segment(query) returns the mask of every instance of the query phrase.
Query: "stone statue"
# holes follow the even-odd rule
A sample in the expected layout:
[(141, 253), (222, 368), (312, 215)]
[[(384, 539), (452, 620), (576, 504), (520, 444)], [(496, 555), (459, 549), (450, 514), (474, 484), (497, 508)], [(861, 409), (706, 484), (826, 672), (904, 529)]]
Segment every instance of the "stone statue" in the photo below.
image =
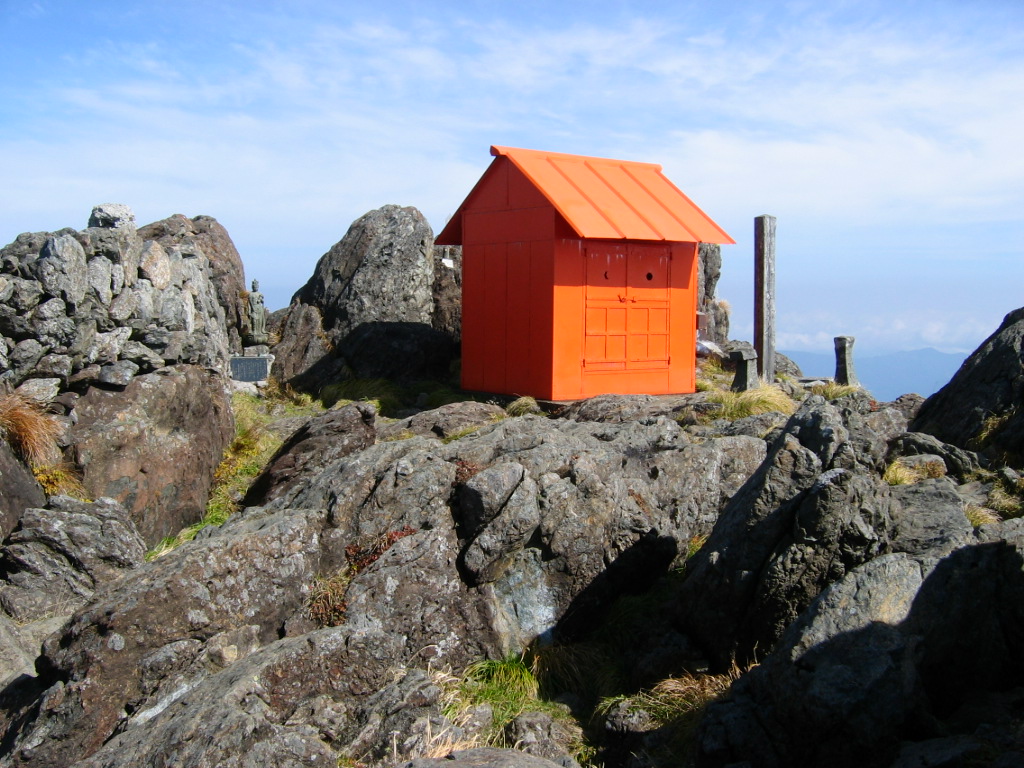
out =
[(255, 345), (261, 345), (266, 343), (268, 339), (266, 327), (266, 312), (263, 294), (259, 292), (259, 284), (257, 280), (252, 280), (252, 289), (248, 296), (248, 308), (250, 331), (250, 342)]

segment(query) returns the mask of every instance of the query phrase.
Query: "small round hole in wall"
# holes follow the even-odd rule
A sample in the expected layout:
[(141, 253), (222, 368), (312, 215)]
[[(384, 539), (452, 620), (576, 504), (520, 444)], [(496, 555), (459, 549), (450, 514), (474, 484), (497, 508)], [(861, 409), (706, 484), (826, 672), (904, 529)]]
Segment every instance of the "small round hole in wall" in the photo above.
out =
[(653, 280), (653, 274), (649, 272), (646, 275), (646, 279), (649, 281)]

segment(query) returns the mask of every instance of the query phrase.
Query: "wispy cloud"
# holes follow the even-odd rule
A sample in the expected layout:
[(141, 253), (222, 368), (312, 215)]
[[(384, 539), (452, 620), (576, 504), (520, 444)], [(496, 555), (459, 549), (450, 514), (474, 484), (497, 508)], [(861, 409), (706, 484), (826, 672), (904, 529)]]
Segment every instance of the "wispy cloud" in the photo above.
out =
[[(230, 228), (251, 271), (276, 270), (281, 251), (302, 252), (311, 265), (362, 212), (387, 202), (418, 205), (439, 229), (486, 166), (488, 143), (501, 143), (661, 162), (669, 176), (740, 240), (726, 266), (748, 259), (750, 218), (774, 212), (789, 235), (788, 266), (814, 277), (808, 284), (828, 287), (839, 271), (883, 274), (893, 259), (928, 263), (935, 279), (958, 283), (953, 227), (986, 227), (994, 252), (1019, 254), (1020, 201), (1024, 195), (1024, 154), (1017, 149), (1024, 116), (1024, 13), (998, 8), (965, 9), (944, 2), (903, 11), (862, 4), (776, 4), (762, 14), (756, 4), (729, 11), (694, 4), (629, 14), (610, 4), (591, 3), (583, 20), (530, 9), (531, 17), (441, 5), (352, 12), (317, 3), (278, 5), (190, 4), (191, 26), (148, 28), (143, 10), (129, 34), (96, 28), (89, 45), (56, 48), (37, 70), (7, 70), (0, 91), (13, 115), (0, 130), (0, 156), (11, 179), (0, 216), (0, 240), (25, 229), (79, 225), (93, 203), (117, 199), (137, 207), (141, 219), (178, 212), (214, 214)], [(965, 317), (939, 328), (922, 307), (861, 328), (880, 343), (920, 346), (981, 333)], [(272, 302), (283, 303), (306, 277), (292, 267), (276, 281), (264, 280)], [(1002, 275), (990, 303), (1013, 301), (1005, 284), (1024, 277), (1015, 261), (1001, 261)], [(820, 332), (794, 326), (794, 334), (821, 344)], [(994, 262), (974, 248), (976, 270)], [(738, 328), (750, 317), (736, 298)], [(828, 266), (833, 257), (845, 259), (841, 270)]]

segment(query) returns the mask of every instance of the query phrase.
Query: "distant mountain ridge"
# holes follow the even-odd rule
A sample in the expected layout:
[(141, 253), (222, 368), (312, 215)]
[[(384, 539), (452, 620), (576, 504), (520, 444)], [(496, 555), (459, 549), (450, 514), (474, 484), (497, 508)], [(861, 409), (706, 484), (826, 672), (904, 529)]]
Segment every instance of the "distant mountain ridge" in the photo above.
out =
[[(903, 394), (912, 392), (928, 397), (947, 383), (960, 367), (967, 355), (959, 353), (946, 353), (930, 348), (896, 352), (877, 355), (854, 355), (854, 366), (859, 382), (879, 400), (891, 401)], [(806, 376), (833, 376), (835, 371), (835, 355), (824, 353), (779, 350), (800, 366)]]

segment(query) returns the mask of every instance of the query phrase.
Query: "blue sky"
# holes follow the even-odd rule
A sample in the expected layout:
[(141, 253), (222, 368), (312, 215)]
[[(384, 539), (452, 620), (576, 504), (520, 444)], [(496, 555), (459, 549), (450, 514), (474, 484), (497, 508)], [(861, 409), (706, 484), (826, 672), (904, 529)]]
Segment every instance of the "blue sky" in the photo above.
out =
[(362, 213), (387, 203), (417, 206), (438, 232), (486, 167), (494, 144), (653, 162), (738, 241), (725, 249), (720, 295), (733, 306), (733, 337), (751, 338), (753, 216), (766, 213), (778, 216), (778, 347), (830, 351), (833, 335), (855, 335), (859, 354), (934, 346), (945, 351), (971, 351), (1024, 299), (1024, 8), (1019, 0), (960, 2), (581, 2), (313, 2), (0, 0), (0, 243), (22, 232), (84, 227), (94, 203), (126, 202), (144, 224), (175, 213), (212, 215), (225, 225), (273, 309), (283, 306), (311, 274), (316, 261)]

